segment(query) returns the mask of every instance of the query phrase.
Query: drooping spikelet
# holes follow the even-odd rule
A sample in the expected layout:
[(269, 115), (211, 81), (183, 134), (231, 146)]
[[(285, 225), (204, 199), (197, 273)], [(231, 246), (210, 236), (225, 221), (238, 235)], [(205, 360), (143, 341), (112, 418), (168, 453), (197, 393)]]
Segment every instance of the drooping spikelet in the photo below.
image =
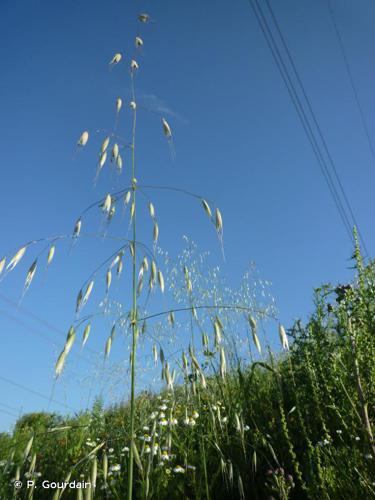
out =
[(125, 194), (124, 199), (124, 205), (126, 206), (129, 202), (131, 198), (131, 191), (129, 191)]
[(279, 335), (280, 339), (283, 349), (288, 350), (289, 350), (289, 345), (285, 329), (284, 329), (283, 325), (279, 324)]
[(135, 46), (138, 48), (142, 46), (143, 46), (143, 42), (142, 37), (141, 39), (138, 35), (135, 39)]
[(122, 107), (122, 100), (119, 96), (116, 100), (116, 112), (119, 113)]
[(109, 213), (112, 205), (112, 198), (110, 194), (107, 194), (107, 195), (104, 201), (103, 206), (102, 208), (104, 212)]
[(215, 215), (215, 219), (216, 231), (217, 229), (218, 233), (222, 233), (223, 229), (223, 225), (222, 216), (220, 211), (217, 207), (216, 209)]
[(83, 333), (82, 340), (82, 348), (84, 347), (88, 339), (91, 329), (91, 323), (88, 323), (85, 328)]
[(50, 265), (54, 257), (55, 251), (55, 247), (56, 246), (52, 245), (49, 250), (47, 258), (47, 268)]
[(132, 59), (130, 65), (131, 71), (133, 72), (139, 69), (139, 66), (136, 60)]
[(5, 266), (6, 260), (5, 256), (4, 259), (3, 257), (0, 261), (0, 275), (3, 271)]
[(28, 271), (26, 278), (24, 287), (24, 291), (26, 292), (30, 285), (35, 275), (37, 267), (37, 258), (31, 265)]
[(81, 230), (82, 222), (81, 218), (80, 218), (76, 221), (73, 232), (73, 237), (76, 238), (79, 236)]
[(130, 107), (133, 111), (136, 110), (136, 102), (134, 101), (130, 101), (129, 105)]
[(23, 246), (25, 247), (20, 248), (12, 258), (8, 264), (6, 268), (6, 270), (11, 271), (15, 268), (22, 258), (26, 252), (27, 246)]
[(109, 269), (106, 274), (106, 293), (108, 294), (111, 285), (112, 279), (112, 273), (110, 269)]
[(87, 131), (83, 131), (77, 143), (77, 146), (83, 147), (87, 144), (89, 137), (89, 132)]
[(150, 203), (149, 201), (149, 206), (148, 204), (150, 216), (154, 219), (155, 217), (155, 211), (154, 206), (151, 201)]
[(220, 350), (220, 374), (223, 380), (225, 377), (227, 368), (226, 367), (226, 363), (225, 352), (223, 347), (221, 347)]
[(149, 14), (145, 13), (142, 13), (138, 15), (138, 20), (143, 23), (147, 23), (150, 19), (150, 18)]
[(158, 270), (158, 281), (160, 288), (163, 294), (165, 286), (164, 279), (163, 275), (161, 270)]
[(202, 199), (202, 203), (203, 207), (209, 218), (213, 217), (212, 216), (211, 208), (210, 207), (206, 200)]
[(109, 63), (110, 67), (111, 66), (118, 64), (121, 60), (122, 58), (122, 54), (120, 53), (116, 53), (113, 57)]
[(164, 134), (168, 139), (172, 137), (172, 132), (170, 127), (168, 123), (165, 119), (166, 118), (162, 118), (162, 125)]
[(256, 347), (259, 353), (261, 354), (261, 347), (257, 334), (257, 324), (255, 318), (253, 318), (250, 314), (248, 318), (251, 329), (253, 340)]
[(117, 143), (116, 142), (113, 146), (111, 156), (111, 161), (116, 161), (118, 157), (119, 153), (119, 147)]
[(158, 240), (159, 234), (159, 228), (157, 222), (154, 222), (153, 237), (154, 244), (156, 245)]
[(103, 140), (103, 142), (101, 146), (101, 153), (105, 152), (106, 151), (110, 141), (110, 139), (111, 138), (107, 137)]

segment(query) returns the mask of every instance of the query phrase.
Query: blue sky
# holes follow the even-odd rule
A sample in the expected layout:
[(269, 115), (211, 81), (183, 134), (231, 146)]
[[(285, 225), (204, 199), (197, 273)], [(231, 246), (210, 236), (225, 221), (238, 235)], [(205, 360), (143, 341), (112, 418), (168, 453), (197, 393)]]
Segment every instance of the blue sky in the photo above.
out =
[[(133, 52), (137, 12), (149, 12), (153, 22), (142, 28), (144, 45), (138, 57), (140, 68), (136, 83), (139, 104), (137, 147), (138, 182), (176, 186), (203, 195), (219, 206), (224, 217), (225, 263), (213, 232), (196, 201), (160, 191), (152, 194), (160, 223), (160, 245), (175, 256), (183, 247), (182, 235), (188, 234), (202, 250), (211, 250), (211, 263), (220, 265), (230, 284), (236, 286), (249, 262), (254, 260), (262, 277), (273, 282), (272, 290), (284, 325), (312, 311), (312, 289), (323, 282), (345, 282), (351, 275), (349, 257), (352, 249), (323, 178), (260, 29), (247, 1), (163, 2), (68, 0), (61, 2), (5, 0), (0, 5), (1, 61), (0, 96), (1, 161), (2, 165), (0, 191), (3, 209), (0, 213), (1, 253), (7, 255), (31, 239), (70, 232), (80, 211), (112, 189), (126, 185), (129, 178), (129, 156), (125, 156), (124, 175), (119, 181), (105, 172), (93, 189), (96, 155), (105, 131), (113, 127), (115, 100), (120, 95), (125, 102), (120, 121), (121, 134), (129, 138), (131, 115), (126, 105), (129, 95), (128, 61)], [(44, 409), (49, 405), (40, 395), (51, 395), (53, 365), (71, 321), (77, 290), (89, 271), (115, 247), (95, 240), (69, 249), (69, 245), (59, 252), (47, 278), (37, 277), (18, 311), (9, 300), (18, 303), (24, 278), (33, 256), (32, 251), (8, 278), (0, 282), (0, 376), (38, 392), (30, 393), (0, 378), (0, 429), (9, 429), (20, 412)], [(281, 4), (271, 2), (307, 91), (371, 255), (375, 245), (373, 222), (375, 169), (329, 15), (326, 1), (288, 0)], [(331, 0), (371, 136), (375, 133), (375, 73), (374, 4), (369, 1)], [(72, 366), (67, 382), (56, 386), (51, 410), (64, 411), (63, 403), (76, 410), (85, 406), (89, 389), (82, 380), (90, 376), (90, 365), (80, 357)], [(169, 148), (161, 132), (160, 109), (172, 126), (176, 159), (171, 163)], [(74, 143), (85, 128), (92, 134), (87, 149), (77, 154)], [(108, 62), (116, 51), (123, 52), (125, 63), (109, 71)], [(98, 217), (89, 216), (93, 233), (98, 226)], [(91, 344), (101, 351), (104, 335)], [(92, 386), (90, 396), (101, 388)]]

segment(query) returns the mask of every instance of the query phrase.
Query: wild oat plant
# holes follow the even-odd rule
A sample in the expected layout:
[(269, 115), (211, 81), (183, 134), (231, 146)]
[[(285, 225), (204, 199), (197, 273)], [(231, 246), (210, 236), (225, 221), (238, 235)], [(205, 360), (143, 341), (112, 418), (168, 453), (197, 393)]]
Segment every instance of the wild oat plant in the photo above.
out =
[[(102, 331), (99, 321), (103, 317), (109, 326), (103, 342), (104, 358), (108, 360), (119, 336), (129, 342), (128, 375), (122, 372), (122, 386), (130, 385), (129, 400), (106, 408), (99, 397), (91, 409), (71, 417), (42, 412), (25, 415), (19, 419), (12, 434), (0, 434), (0, 498), (76, 498), (205, 499), (375, 498), (375, 447), (373, 437), (375, 362), (375, 271), (373, 263), (364, 264), (358, 243), (353, 254), (356, 272), (353, 282), (345, 286), (324, 286), (315, 291), (315, 310), (305, 326), (299, 320), (288, 330), (278, 323), (277, 312), (266, 282), (259, 279), (251, 266), (237, 291), (227, 285), (218, 268), (208, 266), (208, 253), (200, 254), (195, 244), (185, 236), (185, 249), (176, 260), (158, 246), (159, 232), (156, 204), (149, 198), (150, 186), (141, 185), (142, 171), (136, 163), (137, 104), (136, 79), (144, 67), (139, 61), (144, 40), (143, 29), (151, 19), (143, 12), (139, 17), (133, 57), (129, 60), (119, 51), (109, 61), (112, 72), (127, 67), (130, 80), (130, 97), (116, 99), (114, 129), (101, 138), (94, 180), (95, 186), (109, 168), (129, 179), (126, 187), (109, 193), (83, 211), (74, 224), (72, 234), (31, 241), (0, 261), (1, 280), (34, 251), (22, 293), (26, 294), (40, 267), (50, 266), (62, 240), (69, 240), (73, 251), (90, 232), (85, 224), (91, 211), (99, 215), (100, 235), (105, 241), (122, 243), (86, 279), (75, 296), (75, 314), (55, 366), (55, 378), (63, 376), (77, 343), (86, 350), (90, 343), (91, 328)], [(175, 188), (199, 203), (218, 235), (219, 244), (223, 247), (223, 220), (220, 210), (200, 196)], [(132, 118), (130, 139), (125, 141), (118, 133), (123, 106), (129, 106)], [(138, 241), (139, 227), (145, 207), (152, 223), (151, 244)], [(118, 299), (113, 292), (113, 281), (122, 277), (124, 268), (131, 271), (126, 278), (130, 296)], [(127, 217), (131, 237), (115, 236), (109, 232), (120, 215)], [(144, 370), (152, 365), (161, 376), (153, 378), (153, 393), (140, 384)], [(160, 133), (164, 135), (174, 159), (173, 133), (169, 122), (161, 115)], [(85, 129), (77, 141), (77, 150), (89, 149), (94, 134)], [(94, 292), (102, 295), (99, 310), (83, 315)], [(279, 337), (280, 344), (268, 341), (267, 330), (269, 323)], [(153, 313), (152, 300), (163, 307)], [(16, 481), (22, 481), (24, 487), (16, 489)], [(42, 488), (43, 481), (47, 481), (50, 488)], [(157, 191), (167, 187), (152, 186)]]

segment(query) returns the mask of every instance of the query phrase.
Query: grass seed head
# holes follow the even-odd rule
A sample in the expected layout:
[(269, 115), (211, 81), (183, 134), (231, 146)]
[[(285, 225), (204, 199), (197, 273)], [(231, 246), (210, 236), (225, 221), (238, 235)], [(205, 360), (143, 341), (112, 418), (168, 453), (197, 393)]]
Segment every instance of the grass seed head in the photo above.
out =
[(223, 229), (223, 225), (222, 216), (220, 210), (217, 208), (216, 207), (215, 218), (216, 230), (220, 233), (222, 233)]
[(150, 216), (154, 219), (155, 217), (155, 211), (154, 206), (151, 201), (150, 203), (149, 201), (149, 206), (148, 204)]
[(161, 270), (158, 270), (158, 281), (160, 288), (162, 292), (163, 294), (164, 292), (165, 285), (164, 281), (164, 278)]
[(111, 67), (112, 66), (117, 64), (121, 61), (122, 57), (122, 54), (120, 53), (116, 53), (113, 57), (109, 63)]
[(122, 107), (122, 100), (119, 96), (116, 100), (116, 112), (119, 113)]
[(126, 206), (129, 202), (131, 198), (131, 191), (129, 191), (125, 194), (124, 199), (124, 205)]
[(206, 200), (202, 199), (202, 205), (205, 211), (209, 218), (213, 217), (212, 216), (212, 212), (210, 207)]
[(116, 161), (118, 157), (119, 153), (119, 147), (117, 143), (116, 143), (113, 145), (111, 157), (112, 161)]
[(105, 347), (105, 358), (107, 359), (109, 356), (112, 344), (112, 336), (109, 336), (106, 342)]
[(73, 237), (78, 237), (80, 233), (81, 230), (82, 222), (81, 218), (80, 218), (76, 221), (73, 232)]
[(111, 138), (107, 137), (103, 140), (101, 147), (101, 153), (104, 153), (106, 151), (110, 141), (110, 139)]
[(139, 69), (139, 66), (136, 60), (132, 59), (130, 65), (131, 71), (133, 72)]
[(172, 137), (172, 132), (170, 126), (166, 120), (164, 119), (166, 118), (162, 118), (162, 125), (164, 134), (168, 139)]
[(23, 246), (25, 247), (20, 248), (12, 258), (8, 264), (6, 268), (6, 270), (12, 271), (17, 265), (20, 261), (26, 252), (27, 246)]
[(109, 213), (111, 208), (112, 202), (112, 198), (110, 194), (107, 194), (107, 195), (104, 201), (102, 209), (104, 210), (102, 211)]
[(62, 373), (66, 358), (67, 354), (65, 350), (65, 348), (60, 354), (55, 365), (55, 373), (58, 378), (61, 374)]
[(84, 347), (88, 339), (91, 329), (91, 323), (88, 323), (85, 328), (83, 333), (82, 340), (82, 348)]
[(3, 257), (0, 261), (0, 275), (3, 271), (5, 266), (6, 260), (5, 256), (4, 259)]
[(77, 143), (78, 146), (83, 147), (87, 144), (89, 137), (89, 132), (87, 131), (83, 131)]
[(153, 237), (154, 244), (157, 244), (158, 239), (159, 235), (159, 228), (157, 222), (154, 222)]
[(56, 246), (52, 245), (49, 250), (47, 258), (47, 265), (48, 267), (51, 263), (54, 257), (55, 251), (55, 247)]
[(25, 282), (25, 291), (28, 289), (35, 275), (37, 267), (37, 258), (31, 265), (28, 271)]
[(137, 48), (142, 47), (144, 43), (142, 39), (138, 35), (135, 39), (135, 45)]
[(106, 274), (106, 293), (108, 293), (111, 285), (112, 277), (112, 273), (110, 269), (109, 269)]
[(103, 153), (102, 151), (99, 157), (99, 169), (102, 169), (106, 161), (107, 157), (107, 151), (104, 151)]
[(280, 339), (283, 349), (288, 350), (289, 350), (289, 345), (285, 329), (280, 323), (279, 328), (279, 335)]
[(120, 154), (118, 154), (116, 160), (116, 166), (119, 172), (120, 173), (121, 173), (123, 165), (123, 163), (122, 158)]
[(135, 111), (136, 109), (136, 102), (134, 101), (130, 101), (129, 105), (132, 110)]
[(145, 13), (140, 13), (138, 16), (138, 20), (143, 23), (145, 23), (149, 22), (150, 18), (149, 14)]

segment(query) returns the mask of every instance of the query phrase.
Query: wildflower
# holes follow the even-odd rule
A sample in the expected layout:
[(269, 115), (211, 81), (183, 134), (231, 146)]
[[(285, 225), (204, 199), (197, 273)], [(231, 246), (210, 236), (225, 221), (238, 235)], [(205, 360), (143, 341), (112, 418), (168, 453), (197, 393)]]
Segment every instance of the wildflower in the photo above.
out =
[(175, 418), (173, 418), (169, 420), (170, 425), (176, 425), (178, 424), (178, 420)]
[(193, 411), (192, 413), (192, 417), (195, 419), (197, 419), (199, 417), (199, 413), (197, 411)]
[(173, 472), (178, 473), (185, 473), (185, 469), (181, 466), (177, 465), (179, 466), (176, 466), (173, 470)]
[(355, 439), (356, 441), (360, 441), (360, 437), (358, 436), (356, 436)]
[(147, 454), (150, 454), (151, 453), (151, 449), (149, 445), (148, 444), (145, 448), (144, 452)]
[(338, 429), (337, 431), (336, 429), (336, 433), (340, 435), (341, 433), (342, 435), (342, 430)]
[(152, 412), (150, 416), (150, 417), (153, 421), (158, 415), (158, 412)]
[(187, 416), (183, 421), (183, 422), (185, 425), (189, 425), (190, 420)]
[(168, 451), (164, 450), (161, 455), (161, 460), (164, 461), (169, 461), (170, 459), (170, 455), (169, 457)]
[(365, 454), (364, 457), (366, 460), (371, 460), (372, 459), (372, 455), (370, 454)]
[(190, 418), (189, 421), (188, 425), (192, 427), (194, 427), (196, 425), (196, 421), (192, 418)]
[(221, 420), (222, 423), (226, 423), (228, 421), (228, 417), (224, 416), (226, 417), (222, 417)]
[(125, 452), (129, 452), (129, 447), (125, 446), (126, 447), (122, 448), (122, 451)]
[(159, 414), (159, 418), (163, 419), (164, 417), (165, 419), (165, 414), (166, 413), (162, 412)]
[(168, 423), (166, 419), (164, 418), (159, 421), (159, 425), (164, 426), (166, 426)]
[(143, 430), (145, 431), (149, 431), (149, 426), (145, 426), (147, 425), (143, 426)]
[(167, 406), (164, 404), (160, 406), (159, 405), (159, 409), (163, 411), (167, 410)]
[(109, 470), (111, 471), (109, 472), (117, 472), (121, 470), (121, 465), (119, 464), (115, 464), (111, 466), (110, 466)]

